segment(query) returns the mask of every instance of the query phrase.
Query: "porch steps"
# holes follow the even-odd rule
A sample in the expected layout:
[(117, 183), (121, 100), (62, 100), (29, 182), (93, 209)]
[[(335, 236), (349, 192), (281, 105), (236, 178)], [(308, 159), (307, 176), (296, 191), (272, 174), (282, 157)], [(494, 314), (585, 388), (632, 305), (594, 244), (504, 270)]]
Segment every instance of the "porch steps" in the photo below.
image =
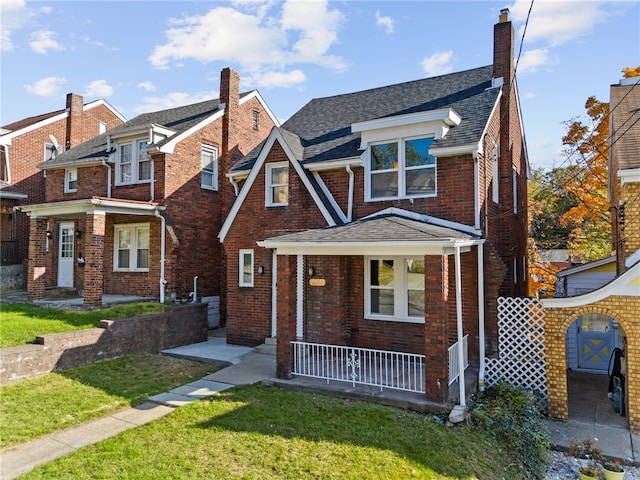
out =
[(276, 337), (266, 337), (264, 343), (255, 347), (255, 352), (259, 353), (271, 355), (276, 355)]

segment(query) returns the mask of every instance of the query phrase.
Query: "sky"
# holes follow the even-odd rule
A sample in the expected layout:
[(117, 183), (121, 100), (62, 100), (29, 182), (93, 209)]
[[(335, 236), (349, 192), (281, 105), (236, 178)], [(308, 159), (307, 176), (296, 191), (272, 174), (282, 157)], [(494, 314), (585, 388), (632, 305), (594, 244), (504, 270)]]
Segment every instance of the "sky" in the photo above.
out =
[(591, 95), (608, 103), (610, 86), (622, 78), (622, 68), (640, 66), (640, 2), (636, 0), (599, 1), (593, 0), (438, 1), (424, 0), (400, 1), (243, 0), (217, 1), (160, 0), (152, 1), (46, 1), (0, 0), (0, 125), (64, 108), (67, 92), (82, 94), (85, 102), (104, 99), (129, 120), (142, 113), (219, 97), (220, 70), (230, 66), (241, 74), (241, 92), (257, 89), (276, 117), (283, 122), (313, 98), (324, 97), (455, 72), (492, 64), (494, 27), (501, 9), (507, 7), (516, 32), (517, 82), (530, 163), (532, 167), (549, 169), (564, 163), (562, 140), (568, 120), (579, 119), (588, 124), (584, 103)]

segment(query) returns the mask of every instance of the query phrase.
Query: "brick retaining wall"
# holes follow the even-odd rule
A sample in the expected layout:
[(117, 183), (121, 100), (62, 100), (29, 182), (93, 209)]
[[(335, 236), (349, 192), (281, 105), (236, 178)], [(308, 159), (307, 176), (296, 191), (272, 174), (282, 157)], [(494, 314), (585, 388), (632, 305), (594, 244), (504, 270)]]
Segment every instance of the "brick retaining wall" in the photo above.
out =
[(112, 320), (101, 320), (100, 328), (96, 328), (38, 336), (35, 344), (24, 345), (0, 350), (0, 383), (5, 383), (56, 371), (91, 364), (97, 361), (138, 353), (157, 353), (164, 349), (206, 341), (208, 336), (207, 317), (207, 305), (198, 303), (183, 306), (167, 307), (164, 313)]

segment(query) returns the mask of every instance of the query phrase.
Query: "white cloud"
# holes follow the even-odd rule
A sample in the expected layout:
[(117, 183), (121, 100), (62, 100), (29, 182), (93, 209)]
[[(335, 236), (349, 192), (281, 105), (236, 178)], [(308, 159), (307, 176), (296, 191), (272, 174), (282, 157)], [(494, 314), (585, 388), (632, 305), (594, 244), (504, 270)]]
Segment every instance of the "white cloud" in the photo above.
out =
[(163, 110), (175, 107), (187, 105), (211, 99), (218, 98), (218, 93), (213, 94), (209, 92), (203, 92), (193, 95), (181, 92), (173, 92), (161, 97), (156, 96), (143, 98), (144, 103), (137, 105), (133, 108), (134, 112), (138, 114)]
[(106, 80), (94, 80), (87, 85), (83, 94), (84, 97), (89, 97), (106, 98), (113, 95), (114, 91), (113, 87), (108, 84)]
[(0, 51), (10, 51), (15, 48), (11, 37), (13, 33), (27, 25), (33, 16), (33, 11), (27, 7), (25, 0), (2, 0), (0, 3)]
[(551, 63), (550, 57), (548, 49), (535, 49), (533, 50), (525, 51), (519, 59), (517, 68), (519, 74), (530, 73), (536, 72), (541, 67)]
[(217, 7), (202, 15), (170, 20), (171, 28), (165, 32), (167, 42), (155, 47), (148, 59), (154, 67), (167, 70), (170, 66), (180, 66), (184, 60), (194, 60), (204, 63), (217, 61), (239, 65), (242, 70), (243, 78), (250, 77), (257, 86), (272, 86), (275, 79), (279, 78), (286, 84), (297, 83), (301, 77), (297, 70), (287, 72), (287, 68), (298, 63), (316, 64), (337, 71), (344, 71), (348, 67), (343, 59), (328, 53), (331, 47), (338, 42), (338, 32), (343, 20), (343, 14), (337, 9), (330, 10), (328, 1), (304, 1), (290, 0), (286, 2), (241, 0), (233, 2), (233, 7)]
[[(550, 46), (556, 46), (584, 35), (592, 31), (596, 24), (606, 21), (610, 14), (604, 7), (605, 2), (600, 1), (566, 0), (537, 0), (533, 6), (525, 37), (525, 44), (538, 41), (542, 41)], [(530, 0), (517, 0), (510, 8), (513, 20), (519, 22), (525, 22), (531, 4)], [(518, 38), (522, 37), (524, 23), (518, 33)]]
[(387, 16), (381, 16), (379, 11), (375, 11), (376, 21), (376, 25), (384, 27), (386, 33), (391, 34), (395, 32), (395, 22), (391, 17)]
[(285, 88), (300, 84), (306, 81), (306, 75), (300, 70), (293, 70), (289, 72), (267, 72), (253, 76), (249, 76), (246, 80), (247, 86), (256, 86), (258, 85), (265, 88), (279, 87), (283, 87)]
[(53, 37), (57, 34), (52, 31), (38, 31), (31, 34), (31, 40), (29, 43), (30, 46), (36, 53), (47, 54), (49, 50), (58, 50), (56, 51), (64, 50), (64, 46), (60, 45)]
[(31, 84), (26, 84), (25, 87), (26, 91), (32, 94), (45, 97), (50, 96), (56, 94), (65, 82), (66, 80), (61, 77), (52, 77), (54, 76), (44, 78)]
[(156, 90), (156, 86), (150, 81), (143, 81), (145, 82), (140, 82), (138, 85), (138, 87), (146, 91), (154, 91)]
[(451, 62), (453, 56), (453, 52), (449, 50), (449, 51), (435, 53), (429, 57), (424, 58), (421, 64), (423, 70), (426, 76), (434, 76), (449, 73), (453, 70), (453, 66)]

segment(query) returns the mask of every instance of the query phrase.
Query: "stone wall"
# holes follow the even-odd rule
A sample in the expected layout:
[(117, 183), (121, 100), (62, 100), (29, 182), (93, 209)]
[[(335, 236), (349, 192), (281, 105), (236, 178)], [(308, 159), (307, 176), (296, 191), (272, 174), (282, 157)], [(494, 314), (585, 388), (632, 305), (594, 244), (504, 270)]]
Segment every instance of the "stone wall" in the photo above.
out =
[(14, 265), (6, 265), (0, 267), (0, 291), (19, 290), (23, 290), (25, 285), (24, 278), (24, 268), (23, 264), (18, 264)]
[(5, 383), (56, 371), (91, 364), (98, 361), (138, 353), (157, 353), (164, 349), (206, 341), (208, 336), (207, 319), (207, 305), (198, 303), (184, 306), (168, 307), (163, 314), (148, 315), (112, 320), (102, 320), (100, 328), (96, 328), (38, 336), (35, 344), (0, 349), (0, 383)]

